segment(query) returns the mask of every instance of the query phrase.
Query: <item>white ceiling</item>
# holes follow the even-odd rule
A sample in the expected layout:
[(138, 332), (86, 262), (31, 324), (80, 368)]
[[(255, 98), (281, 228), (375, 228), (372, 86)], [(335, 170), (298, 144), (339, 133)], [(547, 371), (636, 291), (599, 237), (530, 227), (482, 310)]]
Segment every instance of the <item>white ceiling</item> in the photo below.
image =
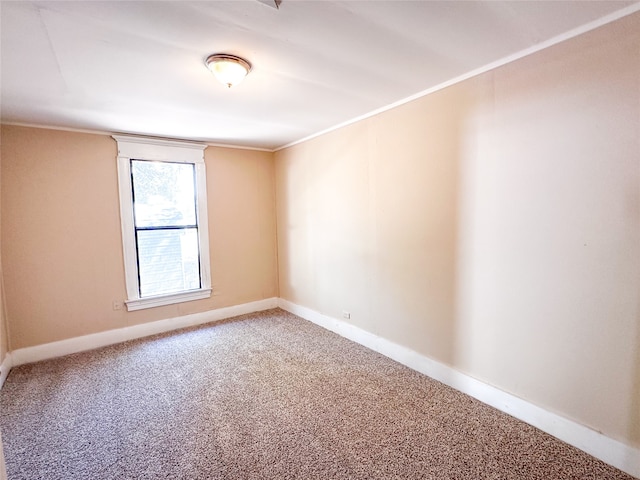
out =
[[(279, 10), (255, 0), (228, 1), (68, 1), (2, 1), (0, 5), (1, 25), (1, 117), (3, 122), (150, 135), (270, 149), (294, 142), (507, 58), (586, 29), (640, 9), (639, 1), (335, 1), (282, 0)], [(217, 82), (202, 62), (210, 53), (238, 54), (253, 63), (253, 71), (241, 85), (229, 90)]]

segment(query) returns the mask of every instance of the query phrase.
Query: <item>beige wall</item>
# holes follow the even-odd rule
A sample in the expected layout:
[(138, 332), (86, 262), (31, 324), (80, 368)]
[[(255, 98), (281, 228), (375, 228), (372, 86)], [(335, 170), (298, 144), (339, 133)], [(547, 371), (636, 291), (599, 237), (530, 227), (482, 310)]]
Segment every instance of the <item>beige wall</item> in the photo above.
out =
[(8, 340), (8, 332), (4, 310), (4, 298), (2, 280), (2, 275), (1, 258), (0, 261), (0, 365), (4, 360), (9, 349)]
[(112, 301), (125, 299), (125, 294), (116, 169), (116, 142), (109, 136), (10, 126), (2, 126), (2, 253), (7, 315), (9, 323), (11, 348), (15, 349), (141, 323), (277, 296), (273, 159), (271, 153), (208, 147), (205, 151), (207, 173), (212, 283), (217, 294), (209, 299), (133, 312), (112, 310)]
[[(1, 220), (0, 223), (0, 364), (2, 364), (9, 349), (8, 340), (8, 332), (6, 323), (3, 282), (2, 266), (1, 245)], [(0, 213), (1, 211), (1, 177), (2, 163), (1, 148), (0, 150)], [(3, 464), (0, 461), (0, 466)], [(1, 137), (0, 139), (0, 146), (1, 144)], [(1, 448), (1, 441), (0, 446)]]
[[(2, 267), (1, 252), (0, 255), (0, 365), (4, 361), (8, 350), (8, 345), (6, 321), (4, 311), (4, 295), (3, 286)], [(6, 473), (2, 439), (0, 431), (0, 480), (6, 480)], [(1, 221), (0, 223), (0, 253), (1, 251)], [(0, 180), (1, 178), (1, 152), (0, 150)], [(0, 195), (0, 208), (1, 206), (1, 193)], [(1, 181), (0, 183), (0, 190), (1, 188)], [(0, 139), (0, 145), (1, 143), (1, 137)]]
[(587, 425), (625, 443), (640, 446), (640, 13), (392, 110), (276, 153), (276, 184), (280, 297), (340, 319), (347, 309), (354, 325), (403, 345), (543, 407)]

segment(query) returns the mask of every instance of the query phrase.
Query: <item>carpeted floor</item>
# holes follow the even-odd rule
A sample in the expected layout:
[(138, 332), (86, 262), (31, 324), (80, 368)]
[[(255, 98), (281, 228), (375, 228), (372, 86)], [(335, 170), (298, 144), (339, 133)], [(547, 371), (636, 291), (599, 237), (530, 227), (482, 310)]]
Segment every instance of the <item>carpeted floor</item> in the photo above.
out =
[(277, 309), (13, 369), (0, 393), (0, 418), (9, 480), (222, 479), (597, 479), (629, 479), (633, 478), (538, 430), (416, 372), (290, 314)]

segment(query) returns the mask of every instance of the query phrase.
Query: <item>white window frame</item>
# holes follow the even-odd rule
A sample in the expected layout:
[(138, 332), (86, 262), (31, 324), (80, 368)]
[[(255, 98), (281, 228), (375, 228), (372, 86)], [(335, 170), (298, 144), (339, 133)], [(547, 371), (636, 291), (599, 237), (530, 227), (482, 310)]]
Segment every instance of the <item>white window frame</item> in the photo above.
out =
[[(204, 151), (206, 145), (197, 143), (118, 135), (113, 135), (118, 147), (117, 164), (124, 263), (127, 297), (125, 301), (128, 311), (143, 309), (207, 298), (211, 296), (211, 283), (209, 249), (206, 183), (206, 175), (204, 159)], [(141, 298), (140, 294), (134, 222), (134, 215), (132, 193), (131, 160), (143, 160), (193, 164), (195, 171), (197, 195), (196, 213), (197, 217), (200, 261), (201, 288), (174, 293)]]

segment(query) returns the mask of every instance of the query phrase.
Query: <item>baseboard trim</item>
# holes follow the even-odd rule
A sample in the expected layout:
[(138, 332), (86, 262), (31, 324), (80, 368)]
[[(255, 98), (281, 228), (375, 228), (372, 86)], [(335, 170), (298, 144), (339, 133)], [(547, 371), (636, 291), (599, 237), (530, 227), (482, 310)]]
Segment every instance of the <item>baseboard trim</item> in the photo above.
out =
[(14, 350), (11, 354), (12, 367), (89, 350), (187, 327), (218, 321), (240, 315), (252, 313), (277, 307), (278, 299), (274, 297), (266, 299), (173, 318), (165, 319), (102, 332)]
[(12, 360), (12, 353), (7, 352), (4, 359), (0, 364), (0, 389), (1, 389), (13, 365)]
[(473, 378), (437, 361), (431, 359), (410, 349), (373, 334), (348, 323), (280, 298), (278, 302), (278, 307), (384, 355), (410, 368), (437, 380), (533, 426), (635, 477), (640, 478), (640, 450), (606, 436), (590, 428), (533, 404), (516, 396)]

